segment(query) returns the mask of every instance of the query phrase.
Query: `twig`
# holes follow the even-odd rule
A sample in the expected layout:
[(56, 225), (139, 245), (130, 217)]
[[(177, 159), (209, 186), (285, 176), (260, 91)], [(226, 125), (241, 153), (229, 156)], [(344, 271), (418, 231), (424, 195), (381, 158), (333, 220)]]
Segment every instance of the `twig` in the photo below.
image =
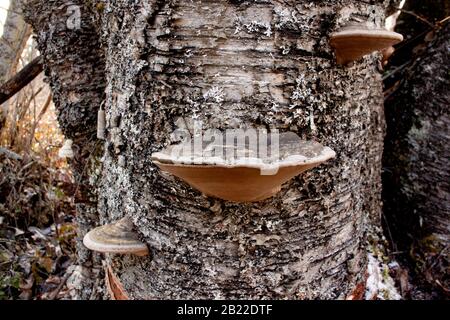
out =
[(445, 246), (442, 250), (441, 250), (437, 256), (438, 257), (434, 257), (434, 261), (433, 262), (426, 270), (426, 271), (430, 271), (437, 263), (439, 259), (443, 254), (450, 246), (450, 245)]
[(42, 55), (33, 60), (28, 64), (19, 72), (12, 78), (3, 84), (0, 88), (0, 105), (6, 101), (27, 85), (41, 73), (43, 69)]
[(48, 300), (54, 300), (57, 296), (67, 281), (70, 276), (72, 275), (73, 271), (73, 269), (71, 272), (67, 272), (61, 281), (58, 286), (49, 296)]
[(399, 10), (404, 13), (414, 16), (414, 17), (430, 26), (430, 27), (434, 29), (435, 27), (435, 25), (431, 23), (431, 22), (417, 14), (411, 11), (405, 10), (401, 8), (397, 8), (397, 10)]
[(383, 81), (390, 77), (399, 71), (400, 71), (405, 68), (409, 63), (410, 65), (410, 61), (407, 61), (407, 62), (395, 68), (390, 72), (383, 76), (382, 79)]
[(436, 24), (441, 25), (445, 23), (450, 20), (450, 16), (447, 17), (443, 19)]
[(33, 124), (31, 129), (29, 138), (28, 145), (26, 148), (27, 149), (31, 149), (35, 133), (37, 127), (44, 114), (45, 114), (48, 108), (51, 103), (52, 99), (52, 95), (51, 92), (48, 96), (46, 101), (39, 114), (37, 118), (34, 119)]
[(19, 161), (22, 160), (22, 157), (16, 153), (6, 148), (2, 147), (0, 147), (0, 155), (4, 155), (9, 158), (12, 159)]

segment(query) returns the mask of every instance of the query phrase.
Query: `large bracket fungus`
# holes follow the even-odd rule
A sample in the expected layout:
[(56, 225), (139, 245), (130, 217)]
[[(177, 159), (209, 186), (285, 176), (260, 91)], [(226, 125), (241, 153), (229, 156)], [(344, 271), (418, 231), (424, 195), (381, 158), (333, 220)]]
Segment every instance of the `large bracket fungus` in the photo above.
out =
[(389, 48), (403, 40), (403, 36), (401, 34), (383, 29), (372, 29), (362, 26), (349, 26), (343, 28), (337, 32), (331, 34), (330, 39), (330, 45), (334, 48), (338, 65), (339, 64), (347, 64), (357, 60), (364, 56), (373, 52)]
[(137, 235), (133, 229), (133, 224), (129, 218), (125, 217), (116, 222), (95, 228), (86, 234), (83, 240), (83, 244), (89, 249), (95, 251), (106, 253), (127, 254), (134, 254), (140, 256), (145, 256), (149, 253), (146, 244), (145, 244), (139, 240)]
[[(234, 202), (254, 202), (266, 199), (280, 192), (282, 184), (303, 172), (319, 165), (335, 156), (335, 151), (315, 141), (303, 141), (294, 133), (283, 133), (276, 137), (266, 136), (264, 141), (259, 138), (259, 149), (247, 143), (229, 143), (221, 144), (217, 143), (203, 144), (201, 150), (195, 150), (193, 140), (182, 143), (153, 154), (152, 159), (157, 166), (162, 170), (170, 173), (186, 182), (191, 186), (206, 195)], [(178, 154), (180, 150), (188, 151), (182, 155)]]

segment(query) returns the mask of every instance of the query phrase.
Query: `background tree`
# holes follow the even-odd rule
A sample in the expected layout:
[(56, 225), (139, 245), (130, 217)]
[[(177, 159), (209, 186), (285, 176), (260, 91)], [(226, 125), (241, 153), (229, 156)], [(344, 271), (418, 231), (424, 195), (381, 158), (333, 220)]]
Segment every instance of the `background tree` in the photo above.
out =
[[(19, 62), (20, 57), (31, 34), (31, 28), (22, 18), (21, 6), (20, 1), (16, 1), (12, 0), (8, 12), (6, 20), (3, 27), (3, 33), (0, 39), (0, 84), (2, 84), (14, 75)], [(8, 111), (8, 104), (6, 103), (0, 107), (0, 133), (4, 125)]]
[(386, 82), (389, 88), (386, 103), (387, 133), (383, 163), (385, 168), (383, 176), (385, 212), (388, 228), (396, 246), (395, 251), (406, 252), (402, 256), (413, 263), (414, 279), (418, 275), (438, 289), (434, 294), (448, 295), (450, 286), (448, 277), (450, 234), (450, 158), (448, 145), (450, 141), (450, 99), (449, 86), (450, 54), (448, 50), (450, 42), (450, 31), (449, 20), (441, 21), (450, 15), (450, 3), (446, 1), (407, 1), (405, 8), (407, 14), (402, 15), (398, 30), (408, 36), (393, 58)]

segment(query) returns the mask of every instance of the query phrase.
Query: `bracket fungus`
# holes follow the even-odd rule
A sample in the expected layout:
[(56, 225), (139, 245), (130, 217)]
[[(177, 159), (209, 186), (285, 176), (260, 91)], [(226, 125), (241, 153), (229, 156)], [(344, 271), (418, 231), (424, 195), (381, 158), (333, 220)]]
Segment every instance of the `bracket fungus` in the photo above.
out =
[(362, 26), (348, 26), (330, 35), (330, 45), (334, 48), (338, 65), (339, 64), (347, 64), (357, 60), (364, 56), (373, 52), (383, 50), (403, 41), (403, 36), (400, 34), (395, 32), (382, 29), (372, 29)]
[(72, 148), (73, 141), (71, 139), (67, 139), (64, 143), (60, 150), (59, 149), (58, 156), (61, 158), (73, 158), (74, 156), (74, 154)]
[(89, 232), (84, 236), (83, 243), (87, 248), (91, 250), (105, 253), (128, 254), (134, 254), (140, 256), (145, 256), (149, 253), (146, 244), (145, 244), (139, 240), (137, 235), (133, 229), (133, 224), (129, 218), (125, 217), (116, 222), (95, 228)]
[[(258, 148), (252, 148), (249, 143), (230, 143), (220, 144), (216, 143), (202, 144), (201, 150), (195, 150), (193, 140), (169, 147), (161, 152), (153, 153), (152, 158), (153, 162), (162, 170), (170, 173), (186, 182), (192, 187), (206, 195), (234, 202), (254, 202), (266, 199), (274, 195), (280, 191), (283, 184), (301, 173), (317, 166), (335, 156), (335, 151), (315, 141), (303, 141), (294, 133), (283, 133), (275, 138), (268, 135), (264, 138), (260, 138)], [(187, 150), (187, 154), (179, 155), (180, 150)]]

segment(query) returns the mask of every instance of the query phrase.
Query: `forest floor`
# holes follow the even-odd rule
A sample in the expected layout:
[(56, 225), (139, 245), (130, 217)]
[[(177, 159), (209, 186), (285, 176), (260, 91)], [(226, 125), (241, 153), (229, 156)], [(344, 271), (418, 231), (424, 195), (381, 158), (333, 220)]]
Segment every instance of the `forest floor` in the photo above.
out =
[(0, 154), (0, 170), (2, 178), (0, 182), (0, 245), (0, 299), (43, 299), (47, 300), (58, 299), (63, 299), (68, 296), (68, 289), (65, 283), (69, 275), (70, 266), (74, 264), (76, 257), (75, 248), (76, 226), (74, 222), (75, 213), (72, 196), (74, 187), (70, 173), (65, 169), (55, 169), (44, 166), (36, 159), (12, 159), (4, 154)]

